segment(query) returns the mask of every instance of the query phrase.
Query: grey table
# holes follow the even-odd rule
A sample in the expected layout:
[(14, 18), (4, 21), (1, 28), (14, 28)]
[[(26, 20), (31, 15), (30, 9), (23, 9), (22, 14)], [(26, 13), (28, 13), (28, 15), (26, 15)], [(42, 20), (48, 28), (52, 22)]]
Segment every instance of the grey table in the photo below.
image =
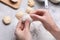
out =
[[(17, 10), (15, 10), (7, 6), (2, 3), (0, 3), (0, 40), (15, 40), (15, 36), (14, 33), (16, 26), (18, 22), (18, 21), (15, 16), (16, 13), (20, 11), (26, 12), (25, 11), (27, 7), (27, 0), (22, 0), (22, 2), (19, 9)], [(49, 32), (45, 30), (41, 23), (38, 21), (34, 22), (31, 24), (31, 31), (33, 38), (33, 40), (55, 40), (55, 39)], [(60, 24), (60, 5), (55, 5), (49, 2), (49, 9), (48, 9), (50, 12), (54, 20), (58, 26), (59, 28)], [(2, 22), (2, 18), (5, 16), (10, 16), (12, 19), (12, 21), (10, 25), (4, 25)], [(35, 9), (44, 9), (44, 6), (40, 5), (37, 1), (36, 4), (34, 8)], [(32, 24), (33, 24), (33, 25), (32, 26)], [(35, 25), (35, 26), (34, 27), (34, 25)]]

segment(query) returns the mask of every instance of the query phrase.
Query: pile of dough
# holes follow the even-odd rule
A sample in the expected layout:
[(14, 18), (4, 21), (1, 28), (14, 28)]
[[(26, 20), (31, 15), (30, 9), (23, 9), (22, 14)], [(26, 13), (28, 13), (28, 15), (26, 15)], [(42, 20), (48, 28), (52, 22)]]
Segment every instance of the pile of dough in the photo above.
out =
[(3, 20), (2, 18), (3, 23), (7, 25), (11, 23), (11, 18), (8, 16), (4, 16)]
[(31, 22), (33, 21), (29, 14), (25, 13), (22, 18), (22, 20), (24, 23), (27, 19), (28, 20)]
[(54, 3), (59, 3), (60, 1), (60, 0), (49, 0)]
[(30, 7), (27, 7), (26, 12), (29, 13), (34, 11), (34, 9)]
[(35, 4), (34, 0), (28, 0), (28, 6), (33, 7)]
[(19, 1), (17, 0), (11, 0), (11, 2), (16, 3)]
[(15, 15), (18, 20), (25, 14), (21, 11)]

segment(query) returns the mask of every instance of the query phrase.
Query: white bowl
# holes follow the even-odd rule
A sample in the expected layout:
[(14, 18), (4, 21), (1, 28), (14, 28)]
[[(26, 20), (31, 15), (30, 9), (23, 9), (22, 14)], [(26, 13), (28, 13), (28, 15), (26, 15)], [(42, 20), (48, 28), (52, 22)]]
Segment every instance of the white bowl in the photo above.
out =
[(54, 3), (59, 3), (60, 1), (60, 0), (49, 0)]

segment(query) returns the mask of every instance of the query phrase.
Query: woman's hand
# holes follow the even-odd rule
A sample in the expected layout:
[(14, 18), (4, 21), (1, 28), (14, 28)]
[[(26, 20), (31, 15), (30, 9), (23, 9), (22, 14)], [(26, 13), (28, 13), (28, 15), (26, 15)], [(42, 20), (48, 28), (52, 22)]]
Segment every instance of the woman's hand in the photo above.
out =
[(39, 9), (35, 11), (30, 13), (30, 16), (34, 19), (32, 20), (37, 20), (41, 21), (44, 26), (46, 29), (47, 30), (58, 40), (60, 40), (60, 35), (59, 37), (60, 33), (60, 30), (56, 25), (51, 16), (47, 10)]
[(27, 19), (24, 24), (21, 19), (17, 25), (16, 29), (15, 34), (17, 38), (17, 40), (31, 40), (32, 39), (30, 31), (30, 26), (29, 25), (30, 23)]

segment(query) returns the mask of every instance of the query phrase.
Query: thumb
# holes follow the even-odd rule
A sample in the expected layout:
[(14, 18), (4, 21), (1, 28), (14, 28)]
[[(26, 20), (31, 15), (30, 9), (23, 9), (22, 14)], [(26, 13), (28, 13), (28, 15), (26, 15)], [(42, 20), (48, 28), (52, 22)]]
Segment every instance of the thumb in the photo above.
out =
[(17, 23), (16, 31), (22, 31), (23, 27), (22, 20), (19, 20), (18, 25)]
[(28, 30), (30, 29), (30, 22), (31, 21), (27, 20), (25, 22), (25, 29), (29, 29)]
[(43, 16), (41, 16), (34, 14), (30, 14), (31, 18), (35, 21), (36, 20), (43, 21)]
[(20, 20), (17, 25), (15, 31), (15, 35), (20, 32), (21, 32), (21, 20)]

